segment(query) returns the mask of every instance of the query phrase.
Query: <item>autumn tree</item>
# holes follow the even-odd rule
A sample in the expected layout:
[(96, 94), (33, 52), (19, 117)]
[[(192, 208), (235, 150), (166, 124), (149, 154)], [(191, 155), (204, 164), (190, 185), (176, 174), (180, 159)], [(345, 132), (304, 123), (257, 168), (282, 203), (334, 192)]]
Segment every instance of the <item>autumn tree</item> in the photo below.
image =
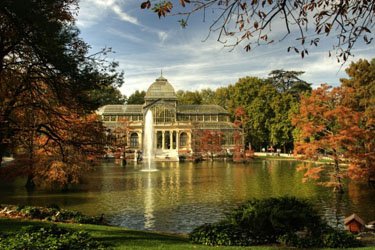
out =
[(154, 0), (148, 0), (141, 3), (141, 9), (152, 9), (160, 18), (169, 15), (179, 15), (183, 17), (180, 21), (181, 27), (187, 27), (190, 18), (194, 13), (203, 12), (203, 21), (212, 20), (209, 29), (209, 34), (216, 33), (218, 41), (229, 47), (234, 47), (241, 44), (247, 52), (256, 47), (277, 42), (289, 37), (296, 41), (286, 49), (300, 54), (302, 58), (308, 55), (309, 47), (313, 47), (328, 43), (333, 45), (328, 54), (334, 53), (339, 62), (345, 62), (352, 54), (352, 50), (360, 40), (370, 46), (373, 36), (375, 6), (374, 1), (364, 1), (348, 0), (342, 1), (320, 0), (229, 0), (225, 1), (217, 0), (208, 1), (202, 0), (193, 1), (187, 0), (181, 0), (177, 1), (169, 0), (158, 1)]
[(360, 127), (363, 131), (360, 137), (357, 138), (356, 153), (350, 162), (349, 173), (352, 178), (371, 181), (375, 181), (375, 99), (375, 58), (370, 61), (360, 59), (362, 60), (353, 63), (345, 70), (349, 78), (341, 79), (342, 87), (346, 89), (347, 93), (344, 98), (345, 102), (345, 105), (351, 108), (357, 112), (361, 113), (360, 123)]
[[(104, 128), (97, 116), (93, 114), (83, 117), (81, 115), (73, 114), (64, 109), (60, 110), (59, 116), (47, 116), (31, 110), (28, 106), (27, 111), (19, 114), (28, 125), (21, 126), (22, 130), (17, 133), (14, 139), (15, 145), (14, 155), (15, 159), (12, 163), (0, 169), (0, 176), (10, 179), (21, 176), (26, 177), (26, 186), (29, 190), (36, 186), (45, 186), (57, 188), (67, 189), (70, 185), (79, 183), (83, 174), (93, 167), (96, 159), (103, 155), (104, 141), (103, 135)], [(50, 135), (46, 135), (42, 127), (48, 125), (48, 128), (53, 128), (53, 139)]]
[[(0, 30), (0, 104), (0, 164), (4, 152), (10, 148), (15, 135), (19, 131), (21, 122), (16, 119), (19, 112), (24, 107), (30, 105), (34, 107), (43, 107), (44, 113), (57, 114), (55, 107), (63, 106), (75, 113), (86, 115), (96, 109), (101, 103), (93, 91), (119, 87), (122, 83), (122, 74), (116, 71), (117, 63), (107, 61), (105, 55), (111, 49), (107, 49), (92, 55), (88, 55), (89, 46), (79, 38), (79, 31), (74, 25), (77, 4), (76, 0), (38, 1), (29, 0), (23, 1), (14, 1), (6, 0), (0, 2), (0, 17), (1, 21)], [(39, 128), (44, 127), (45, 135), (53, 138), (53, 128), (45, 124), (40, 124)], [(30, 102), (26, 102), (23, 96), (32, 91), (36, 92), (37, 96)], [(50, 99), (46, 102), (38, 103), (42, 99)]]
[(131, 125), (131, 121), (124, 117), (121, 117), (117, 123), (115, 128), (110, 131), (111, 135), (113, 138), (109, 141), (105, 142), (107, 146), (111, 147), (111, 150), (116, 151), (124, 156), (125, 156), (125, 151), (128, 144), (127, 144), (129, 137), (129, 126)]
[[(340, 165), (345, 159), (351, 160), (356, 153), (357, 141), (363, 135), (363, 130), (360, 126), (361, 117), (361, 113), (356, 111), (345, 105), (345, 95), (347, 95), (347, 89), (339, 87), (331, 88), (327, 85), (323, 85), (317, 89), (312, 91), (311, 96), (302, 96), (300, 107), (298, 112), (293, 119), (293, 123), (296, 127), (295, 150), (295, 154), (302, 154), (304, 157), (316, 160), (323, 157), (327, 157), (331, 158), (334, 164), (331, 173), (332, 179), (328, 184), (333, 186), (336, 191), (343, 192), (343, 185), (342, 180), (344, 176)], [(319, 172), (323, 171), (323, 166), (310, 168), (306, 174), (315, 177), (319, 176)]]
[(196, 131), (197, 133), (198, 134), (194, 135), (198, 141), (199, 147), (199, 152), (204, 155), (207, 155), (212, 160), (213, 160), (215, 155), (223, 151), (222, 144), (222, 138), (223, 134), (222, 132), (218, 130), (206, 129), (201, 129)]

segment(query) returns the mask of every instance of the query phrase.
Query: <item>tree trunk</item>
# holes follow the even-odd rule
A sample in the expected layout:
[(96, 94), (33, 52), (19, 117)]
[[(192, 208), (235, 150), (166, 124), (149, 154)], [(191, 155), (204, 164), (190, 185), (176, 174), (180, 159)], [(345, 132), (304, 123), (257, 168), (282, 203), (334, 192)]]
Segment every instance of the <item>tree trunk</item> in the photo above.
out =
[(1, 135), (0, 138), (0, 167), (2, 166), (3, 158), (3, 156), (5, 152), (5, 148), (4, 144), (1, 143), (2, 139)]
[(340, 171), (338, 155), (337, 155), (336, 151), (334, 151), (334, 155), (335, 173), (335, 177), (336, 185), (334, 189), (335, 192), (340, 193), (344, 193), (344, 191), (341, 178), (341, 171)]
[(34, 189), (35, 188), (35, 184), (33, 178), (35, 177), (31, 174), (29, 174), (27, 178), (27, 181), (25, 185), (26, 189), (30, 191)]

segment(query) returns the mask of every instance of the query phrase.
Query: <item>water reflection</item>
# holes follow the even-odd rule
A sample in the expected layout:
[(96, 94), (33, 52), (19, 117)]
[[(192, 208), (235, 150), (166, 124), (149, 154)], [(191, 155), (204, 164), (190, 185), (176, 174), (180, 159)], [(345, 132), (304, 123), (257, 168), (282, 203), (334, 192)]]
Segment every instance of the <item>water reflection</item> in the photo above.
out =
[(154, 209), (154, 201), (152, 183), (151, 172), (148, 172), (147, 175), (147, 180), (146, 178), (147, 183), (145, 191), (144, 202), (144, 218), (145, 216), (144, 227), (146, 229), (152, 229), (154, 225), (154, 213), (153, 215)]
[(84, 183), (77, 191), (66, 193), (57, 193), (38, 191), (28, 195), (20, 182), (13, 185), (0, 183), (0, 203), (46, 205), (55, 203), (65, 208), (77, 210), (94, 215), (104, 213), (112, 224), (137, 229), (157, 230), (175, 232), (188, 232), (200, 224), (218, 221), (229, 211), (238, 204), (252, 198), (260, 198), (291, 195), (311, 200), (325, 217), (334, 225), (342, 223), (342, 219), (354, 211), (366, 221), (374, 220), (375, 190), (352, 182), (347, 184), (347, 193), (337, 198), (330, 188), (318, 186), (311, 182), (303, 184), (301, 180), (304, 174), (295, 170), (296, 162), (288, 161), (269, 161), (261, 160), (246, 164), (234, 164), (227, 162), (205, 162), (197, 164), (189, 163), (156, 163), (158, 171), (149, 173), (141, 171), (143, 166), (129, 163), (125, 168), (113, 163), (105, 163), (95, 172), (88, 174)]

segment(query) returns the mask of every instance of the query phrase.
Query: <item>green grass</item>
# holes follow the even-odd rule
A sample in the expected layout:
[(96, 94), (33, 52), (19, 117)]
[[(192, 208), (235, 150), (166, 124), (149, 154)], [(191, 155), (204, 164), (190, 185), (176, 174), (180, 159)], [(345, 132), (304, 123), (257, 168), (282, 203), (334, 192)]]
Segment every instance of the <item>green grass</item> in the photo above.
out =
[[(143, 231), (131, 230), (120, 227), (83, 224), (75, 224), (57, 223), (59, 226), (75, 230), (87, 231), (95, 239), (116, 249), (171, 249), (175, 250), (182, 249), (218, 249), (218, 247), (214, 247), (191, 244), (185, 235), (175, 235)], [(0, 218), (0, 232), (17, 232), (21, 227), (30, 225), (41, 226), (45, 226), (51, 223), (47, 222), (35, 221), (31, 220), (17, 219)], [(265, 250), (271, 250), (292, 249), (290, 248), (285, 248), (274, 246), (262, 246), (240, 247), (224, 247), (220, 246), (219, 249), (242, 249)], [(368, 247), (359, 249), (366, 250), (374, 249), (374, 247)]]
[[(132, 230), (120, 227), (83, 224), (76, 224), (56, 223), (61, 227), (89, 232), (90, 235), (95, 239), (109, 245), (115, 249), (192, 249), (215, 249), (215, 247), (197, 245), (190, 243), (186, 235), (175, 235), (151, 232)], [(48, 222), (16, 219), (0, 218), (0, 232), (15, 232), (24, 226), (34, 225), (37, 226), (41, 226), (51, 224)], [(258, 247), (219, 247), (226, 249), (248, 249), (261, 250), (282, 249), (282, 248), (263, 246)]]

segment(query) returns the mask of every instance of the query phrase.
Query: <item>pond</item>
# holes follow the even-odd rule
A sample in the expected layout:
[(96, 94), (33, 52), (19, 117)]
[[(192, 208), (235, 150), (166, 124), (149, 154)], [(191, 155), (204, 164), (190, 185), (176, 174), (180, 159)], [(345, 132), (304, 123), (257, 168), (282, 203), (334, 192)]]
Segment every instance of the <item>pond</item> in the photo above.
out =
[(190, 232), (194, 228), (204, 223), (216, 222), (224, 217), (226, 213), (239, 204), (251, 198), (259, 198), (274, 197), (286, 195), (309, 199), (324, 217), (332, 224), (342, 226), (343, 218), (352, 213), (356, 213), (366, 221), (375, 220), (375, 190), (370, 188), (366, 185), (350, 182), (346, 183), (346, 194), (340, 195), (333, 193), (331, 188), (320, 186), (312, 182), (302, 183), (303, 173), (296, 170), (297, 161), (283, 160), (257, 160), (246, 164), (235, 164), (228, 162), (204, 162), (196, 164), (192, 163), (162, 162), (155, 163), (158, 171), (154, 172), (143, 172), (140, 164), (129, 164), (124, 168), (112, 162), (105, 162), (93, 172), (86, 175), (85, 181), (77, 190), (64, 193), (58, 192), (36, 191), (28, 194), (20, 182), (11, 184), (0, 183), (0, 203), (13, 204), (45, 205), (56, 204), (63, 208), (75, 210), (92, 215), (104, 214), (110, 224), (136, 229), (184, 233)]

